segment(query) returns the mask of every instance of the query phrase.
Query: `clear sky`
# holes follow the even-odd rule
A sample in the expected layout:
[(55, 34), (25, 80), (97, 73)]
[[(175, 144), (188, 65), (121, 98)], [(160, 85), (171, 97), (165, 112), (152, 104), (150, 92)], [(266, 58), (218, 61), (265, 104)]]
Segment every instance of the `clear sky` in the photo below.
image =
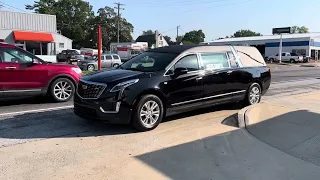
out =
[[(228, 36), (241, 29), (249, 29), (266, 35), (270, 35), (273, 27), (281, 27), (297, 25), (298, 26), (305, 26), (309, 28), (310, 32), (320, 32), (319, 14), (320, 0), (307, 0), (303, 1), (299, 0), (119, 0), (120, 3), (125, 4), (122, 14), (129, 22), (133, 24), (135, 29), (133, 36), (135, 38), (141, 34), (143, 30), (158, 30), (164, 34), (175, 38), (176, 34), (176, 26), (180, 25), (179, 33), (182, 34), (187, 31), (202, 29), (205, 33), (207, 41), (213, 40), (219, 37), (223, 37)], [(0, 0), (0, 4), (4, 3), (7, 4), (3, 9), (19, 11), (19, 9), (24, 10), (24, 4), (32, 4), (34, 0)], [(101, 7), (107, 6), (114, 7), (115, 0), (88, 0), (95, 10)]]

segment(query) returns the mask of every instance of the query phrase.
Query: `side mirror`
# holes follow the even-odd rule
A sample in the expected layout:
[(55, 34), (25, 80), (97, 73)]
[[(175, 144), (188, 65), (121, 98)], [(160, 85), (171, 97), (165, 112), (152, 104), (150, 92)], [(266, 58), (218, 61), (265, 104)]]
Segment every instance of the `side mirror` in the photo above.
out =
[(174, 73), (176, 75), (180, 75), (185, 74), (189, 71), (188, 70), (187, 68), (175, 68)]

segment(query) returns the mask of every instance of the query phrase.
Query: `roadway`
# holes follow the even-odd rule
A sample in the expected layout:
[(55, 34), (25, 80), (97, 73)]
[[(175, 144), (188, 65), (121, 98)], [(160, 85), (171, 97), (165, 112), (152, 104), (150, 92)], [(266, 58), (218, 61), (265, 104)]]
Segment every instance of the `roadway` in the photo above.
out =
[[(12, 100), (10, 101), (0, 102), (0, 114), (19, 112), (24, 111), (28, 112), (29, 111), (33, 112), (38, 110), (39, 112), (58, 109), (65, 109), (72, 108), (73, 104), (71, 101), (64, 103), (53, 103), (45, 97), (39, 97), (37, 98), (29, 98)], [(320, 68), (310, 67), (299, 67), (279, 65), (269, 65), (273, 67), (272, 74), (272, 85), (274, 84), (290, 82), (297, 81), (302, 82), (298, 85), (304, 84), (304, 80), (308, 80), (310, 86), (310, 82), (317, 83), (317, 78), (320, 78)], [(286, 91), (282, 89), (270, 92), (268, 95), (278, 94), (279, 93), (284, 93), (281, 91)], [(298, 86), (293, 90), (304, 90), (304, 86)]]

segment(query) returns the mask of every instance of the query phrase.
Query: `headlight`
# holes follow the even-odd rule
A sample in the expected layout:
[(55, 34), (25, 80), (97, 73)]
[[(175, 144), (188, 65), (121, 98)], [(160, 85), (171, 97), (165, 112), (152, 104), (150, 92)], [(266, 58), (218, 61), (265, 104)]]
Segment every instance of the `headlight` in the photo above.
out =
[(126, 88), (127, 87), (132, 85), (138, 82), (140, 80), (138, 79), (134, 79), (132, 80), (126, 81), (118, 84), (113, 87), (110, 91), (111, 92), (115, 92), (120, 91)]
[(75, 73), (80, 74), (82, 74), (82, 70), (79, 68), (73, 67), (72, 69)]

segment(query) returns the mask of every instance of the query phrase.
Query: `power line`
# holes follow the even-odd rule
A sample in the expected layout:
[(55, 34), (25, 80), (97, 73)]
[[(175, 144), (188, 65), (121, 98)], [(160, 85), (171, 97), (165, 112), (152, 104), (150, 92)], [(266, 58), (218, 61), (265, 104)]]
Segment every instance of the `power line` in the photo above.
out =
[[(10, 7), (23, 12), (27, 12), (27, 11), (20, 9), (5, 3), (2, 1), (0, 1), (0, 3), (2, 3), (5, 7), (6, 5), (9, 10), (10, 8), (8, 7)], [(0, 5), (0, 7), (1, 7), (1, 6)], [(12, 9), (11, 8), (11, 10), (12, 10)]]
[(117, 41), (119, 44), (120, 36), (120, 10), (124, 10), (125, 9), (120, 7), (125, 5), (126, 4), (122, 4), (118, 2), (119, 3), (113, 3), (117, 5), (118, 6), (114, 8), (117, 9), (118, 14), (117, 21)]

